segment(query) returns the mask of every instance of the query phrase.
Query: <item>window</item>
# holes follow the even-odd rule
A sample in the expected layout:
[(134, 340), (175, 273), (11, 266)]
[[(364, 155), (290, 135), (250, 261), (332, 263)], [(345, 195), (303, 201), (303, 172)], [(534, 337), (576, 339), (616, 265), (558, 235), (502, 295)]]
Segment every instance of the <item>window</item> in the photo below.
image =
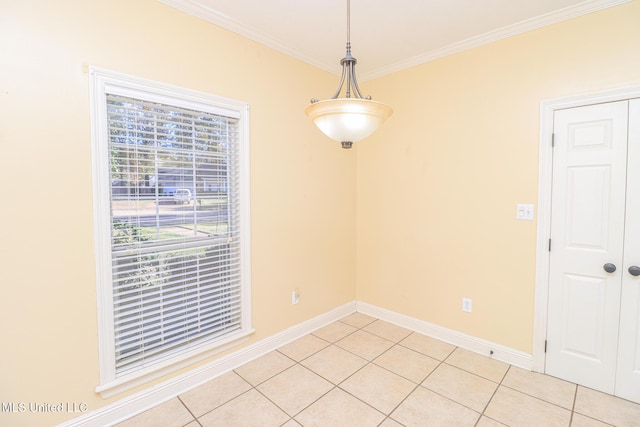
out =
[(162, 371), (190, 358), (207, 356), (214, 350), (245, 337), (250, 333), (249, 282), (247, 105), (207, 95), (92, 68), (92, 100), (95, 222), (101, 354), (101, 391)]

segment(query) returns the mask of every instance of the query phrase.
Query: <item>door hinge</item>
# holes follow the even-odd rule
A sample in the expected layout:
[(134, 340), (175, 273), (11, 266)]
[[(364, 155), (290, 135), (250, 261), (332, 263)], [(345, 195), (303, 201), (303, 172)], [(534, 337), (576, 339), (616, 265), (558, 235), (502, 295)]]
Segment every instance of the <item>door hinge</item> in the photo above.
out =
[(547, 340), (545, 340), (544, 351), (546, 354), (547, 350)]
[(553, 148), (555, 145), (555, 133), (552, 133), (551, 144)]
[(548, 242), (548, 249), (550, 253), (551, 250), (551, 239), (549, 239)]

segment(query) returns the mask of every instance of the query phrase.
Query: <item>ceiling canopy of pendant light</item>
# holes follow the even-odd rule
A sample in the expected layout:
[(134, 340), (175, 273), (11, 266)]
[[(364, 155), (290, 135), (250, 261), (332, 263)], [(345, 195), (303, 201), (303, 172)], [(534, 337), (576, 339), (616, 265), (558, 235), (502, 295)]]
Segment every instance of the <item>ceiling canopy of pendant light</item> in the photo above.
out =
[[(393, 112), (391, 108), (383, 103), (371, 100), (370, 96), (362, 97), (356, 78), (355, 71), (356, 59), (351, 55), (350, 32), (350, 0), (347, 0), (347, 32), (346, 55), (340, 62), (342, 66), (342, 75), (338, 89), (330, 99), (324, 100), (311, 99), (311, 104), (305, 108), (305, 112), (322, 132), (332, 139), (341, 142), (343, 148), (351, 148), (353, 143), (361, 140), (372, 134)], [(344, 96), (340, 97), (344, 89)]]

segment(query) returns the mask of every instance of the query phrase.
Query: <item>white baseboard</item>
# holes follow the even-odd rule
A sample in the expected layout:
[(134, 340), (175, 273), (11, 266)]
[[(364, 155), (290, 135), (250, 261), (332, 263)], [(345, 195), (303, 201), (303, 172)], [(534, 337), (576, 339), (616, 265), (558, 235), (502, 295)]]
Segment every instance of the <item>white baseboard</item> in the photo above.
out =
[(360, 301), (353, 301), (307, 321), (220, 358), (199, 368), (127, 397), (94, 411), (88, 413), (59, 425), (58, 427), (97, 427), (110, 426), (136, 415), (188, 391), (236, 368), (356, 311), (405, 328), (496, 359), (531, 371), (532, 355), (445, 328)]
[(356, 302), (353, 301), (274, 335), (229, 354), (190, 372), (181, 375), (115, 402), (97, 410), (90, 412), (59, 425), (58, 427), (101, 427), (113, 425), (171, 399), (276, 349), (356, 311)]
[(488, 341), (436, 325), (363, 302), (357, 300), (356, 305), (356, 311), (388, 322), (440, 340), (451, 344), (495, 359), (524, 369), (531, 370), (532, 366), (532, 355), (527, 353), (516, 350)]

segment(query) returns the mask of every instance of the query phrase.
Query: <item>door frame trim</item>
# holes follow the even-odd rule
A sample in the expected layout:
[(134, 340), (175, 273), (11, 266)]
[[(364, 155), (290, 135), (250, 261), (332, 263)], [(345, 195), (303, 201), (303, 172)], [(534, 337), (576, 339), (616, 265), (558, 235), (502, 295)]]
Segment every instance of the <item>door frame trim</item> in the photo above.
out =
[(548, 293), (549, 283), (549, 244), (551, 224), (551, 199), (553, 182), (552, 177), (553, 158), (552, 139), (554, 113), (558, 110), (602, 103), (622, 101), (640, 97), (640, 85), (636, 85), (608, 90), (544, 100), (540, 104), (539, 168), (538, 175), (538, 204), (535, 283), (532, 370), (541, 373), (545, 372), (545, 343), (547, 336)]

